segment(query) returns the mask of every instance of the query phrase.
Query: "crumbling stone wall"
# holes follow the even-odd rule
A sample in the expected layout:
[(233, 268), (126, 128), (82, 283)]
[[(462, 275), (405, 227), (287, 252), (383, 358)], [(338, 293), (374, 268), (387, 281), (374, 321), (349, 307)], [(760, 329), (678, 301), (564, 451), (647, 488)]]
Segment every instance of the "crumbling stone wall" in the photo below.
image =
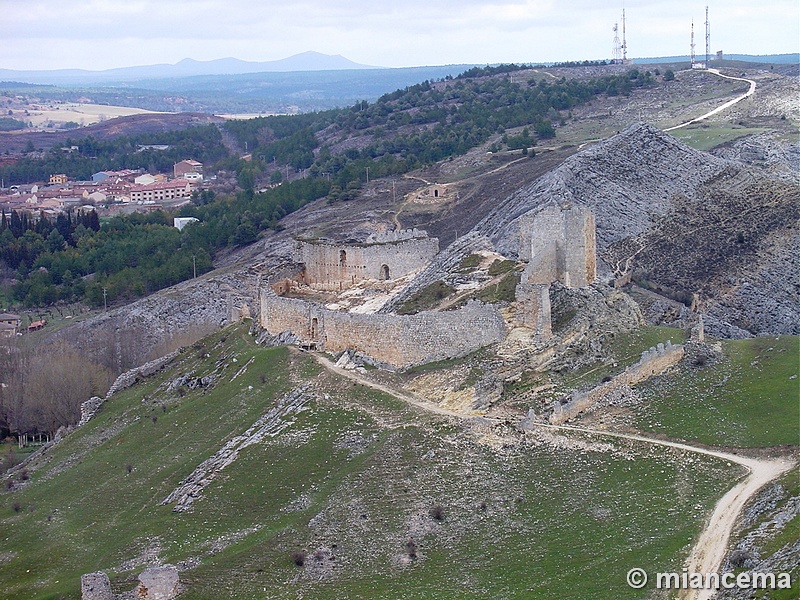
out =
[(181, 353), (181, 348), (161, 357), (148, 362), (138, 367), (129, 370), (121, 374), (114, 382), (109, 389), (104, 398), (97, 397), (93, 397), (81, 404), (81, 418), (77, 426), (85, 425), (96, 413), (104, 402), (116, 393), (132, 386), (142, 378), (146, 378), (162, 369), (167, 364), (175, 358)]
[(517, 286), (515, 291), (516, 301), (515, 321), (517, 325), (534, 330), (541, 337), (545, 339), (552, 337), (552, 324), (549, 285), (538, 285), (521, 281)]
[(557, 425), (562, 424), (582, 412), (592, 407), (600, 400), (622, 387), (630, 387), (662, 372), (676, 364), (683, 358), (685, 350), (683, 345), (673, 345), (669, 340), (666, 344), (660, 343), (655, 347), (643, 352), (639, 361), (608, 381), (586, 392), (575, 395), (564, 405), (557, 401), (554, 406), (554, 411), (549, 420), (551, 424)]
[(558, 206), (552, 205), (545, 208), (534, 216), (530, 229), (530, 256), (524, 279), (530, 284), (549, 284), (558, 280), (568, 287), (584, 287), (591, 284), (596, 278), (596, 254), (595, 221), (591, 210), (583, 206), (562, 209)]
[(596, 241), (594, 216), (590, 209), (580, 206), (563, 209), (555, 205), (551, 205), (536, 213), (530, 225), (530, 249), (527, 255), (528, 264), (515, 291), (516, 305), (515, 319), (518, 325), (532, 329), (542, 338), (550, 338), (552, 334), (549, 288), (551, 283), (558, 281), (569, 287), (586, 287), (596, 280)]
[(370, 315), (333, 311), (314, 303), (277, 296), (269, 290), (263, 290), (261, 301), (261, 325), (273, 336), (289, 330), (304, 343), (312, 344), (320, 349), (335, 352), (351, 349), (362, 353), (390, 367), (402, 369), (439, 360), (464, 356), (478, 349), (504, 339), (506, 334), (505, 322), (495, 307), (474, 300), (455, 311), (435, 312), (431, 311), (408, 315), (375, 314)]
[(438, 239), (423, 237), (382, 243), (341, 245), (337, 244), (298, 242), (295, 251), (295, 261), (305, 264), (304, 282), (318, 289), (337, 290), (345, 289), (364, 279), (384, 280), (398, 278), (426, 267), (439, 251)]

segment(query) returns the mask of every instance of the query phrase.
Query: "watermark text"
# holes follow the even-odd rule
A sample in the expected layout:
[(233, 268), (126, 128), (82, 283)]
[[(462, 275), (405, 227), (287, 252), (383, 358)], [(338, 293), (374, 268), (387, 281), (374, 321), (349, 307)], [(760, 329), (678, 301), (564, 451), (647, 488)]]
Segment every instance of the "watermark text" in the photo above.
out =
[(656, 573), (653, 578), (642, 568), (633, 568), (628, 571), (626, 579), (629, 587), (636, 589), (643, 589), (652, 581), (656, 589), (707, 589), (711, 590), (728, 589), (792, 589), (791, 573), (769, 573), (751, 572), (699, 573), (686, 570), (679, 572)]

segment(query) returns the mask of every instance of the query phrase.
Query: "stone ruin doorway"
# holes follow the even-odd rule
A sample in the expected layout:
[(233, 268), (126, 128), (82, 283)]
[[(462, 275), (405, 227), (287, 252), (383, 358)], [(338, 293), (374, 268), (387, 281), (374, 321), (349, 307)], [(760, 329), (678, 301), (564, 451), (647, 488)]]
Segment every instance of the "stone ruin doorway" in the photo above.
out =
[(384, 264), (380, 267), (380, 277), (378, 277), (382, 280), (386, 280), (386, 281), (390, 280), (390, 271), (388, 265)]
[(339, 254), (339, 261), (340, 267), (346, 267), (346, 261), (347, 259), (345, 250), (341, 250)]
[(314, 317), (311, 320), (310, 335), (311, 341), (317, 341), (319, 332), (319, 325), (318, 318)]

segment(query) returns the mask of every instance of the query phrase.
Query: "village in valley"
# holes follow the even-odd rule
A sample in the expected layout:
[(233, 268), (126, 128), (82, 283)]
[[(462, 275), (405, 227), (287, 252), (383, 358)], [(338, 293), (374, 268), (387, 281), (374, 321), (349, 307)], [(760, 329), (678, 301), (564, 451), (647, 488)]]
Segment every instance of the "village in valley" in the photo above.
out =
[[(190, 202), (192, 193), (203, 188), (203, 164), (189, 158), (175, 164), (172, 173), (166, 174), (161, 173), (151, 174), (140, 170), (99, 171), (92, 175), (92, 181), (74, 181), (65, 173), (52, 174), (47, 182), (22, 185), (14, 185), (0, 191), (0, 206), (8, 215), (12, 211), (26, 211), (36, 218), (41, 215), (51, 218), (68, 211), (95, 211), (102, 217), (176, 209)], [(63, 153), (78, 151), (78, 147), (62, 148)]]

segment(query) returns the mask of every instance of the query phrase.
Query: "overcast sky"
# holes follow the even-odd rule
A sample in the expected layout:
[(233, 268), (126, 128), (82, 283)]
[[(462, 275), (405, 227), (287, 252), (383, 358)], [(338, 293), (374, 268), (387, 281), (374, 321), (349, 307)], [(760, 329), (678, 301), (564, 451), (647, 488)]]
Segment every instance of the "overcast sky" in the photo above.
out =
[[(0, 0), (0, 68), (19, 69), (79, 68), (97, 70), (127, 66), (177, 62), (186, 57), (203, 60), (231, 57), (253, 61), (272, 61), (310, 50), (328, 54), (339, 54), (360, 64), (393, 67), (471, 63), (536, 62), (612, 58), (614, 22), (621, 22), (623, 1), (597, 0), (353, 0)], [(707, 0), (710, 12), (712, 52), (763, 54), (797, 52), (800, 47), (800, 10), (798, 0)], [(694, 19), (697, 54), (705, 54), (705, 1), (625, 0), (628, 57), (689, 55), (690, 27)]]

